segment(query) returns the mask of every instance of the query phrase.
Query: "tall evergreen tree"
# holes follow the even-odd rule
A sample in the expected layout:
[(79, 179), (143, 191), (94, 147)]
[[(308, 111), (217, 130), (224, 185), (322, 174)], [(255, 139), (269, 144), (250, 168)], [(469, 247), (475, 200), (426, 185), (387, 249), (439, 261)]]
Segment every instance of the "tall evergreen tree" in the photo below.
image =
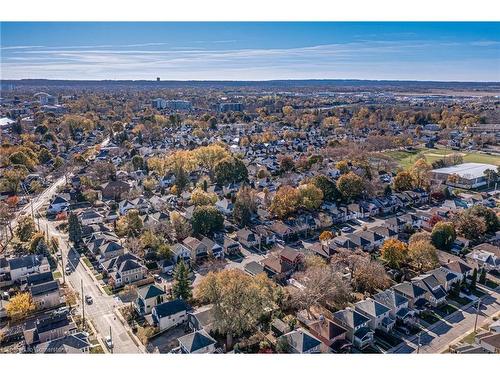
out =
[(484, 268), (482, 268), (481, 271), (479, 278), (479, 283), (484, 285), (486, 282), (486, 269)]
[(185, 263), (182, 260), (176, 267), (174, 274), (174, 282), (172, 288), (172, 293), (175, 298), (180, 298), (184, 300), (189, 300), (192, 296), (192, 290), (191, 281), (189, 278), (189, 271)]
[(73, 242), (74, 244), (78, 244), (81, 242), (82, 238), (82, 232), (81, 225), (76, 214), (75, 213), (71, 213), (68, 218), (68, 224), (69, 240)]
[(477, 273), (477, 268), (474, 268), (473, 274), (472, 277), (470, 284), (470, 288), (471, 290), (475, 290), (476, 288), (477, 279), (478, 271)]

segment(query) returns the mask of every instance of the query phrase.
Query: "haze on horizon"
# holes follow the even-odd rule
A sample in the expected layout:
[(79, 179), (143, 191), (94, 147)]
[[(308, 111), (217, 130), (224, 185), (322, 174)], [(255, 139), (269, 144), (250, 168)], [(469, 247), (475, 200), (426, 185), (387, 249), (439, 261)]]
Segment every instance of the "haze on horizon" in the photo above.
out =
[(338, 79), (500, 82), (500, 23), (375, 23), (371, 22), (359, 23), (171, 23), (106, 22), (100, 23), (1, 23), (1, 79), (125, 80), (154, 80), (157, 76), (164, 80), (232, 80), (239, 81), (305, 79)]

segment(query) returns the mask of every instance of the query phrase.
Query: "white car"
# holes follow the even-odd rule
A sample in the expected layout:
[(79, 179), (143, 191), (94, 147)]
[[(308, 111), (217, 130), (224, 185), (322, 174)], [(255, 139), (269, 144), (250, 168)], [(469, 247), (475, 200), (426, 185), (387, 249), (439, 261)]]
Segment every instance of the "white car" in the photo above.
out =
[(105, 343), (108, 348), (111, 349), (113, 348), (113, 344), (112, 340), (110, 336), (106, 336), (105, 339)]

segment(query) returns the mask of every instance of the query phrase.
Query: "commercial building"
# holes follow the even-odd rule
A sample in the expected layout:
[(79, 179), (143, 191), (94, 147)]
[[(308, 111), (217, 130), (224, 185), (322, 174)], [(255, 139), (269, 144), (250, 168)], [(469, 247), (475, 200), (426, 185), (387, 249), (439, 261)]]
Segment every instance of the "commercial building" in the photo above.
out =
[(464, 163), (456, 165), (432, 170), (432, 178), (446, 183), (451, 186), (469, 189), (472, 189), (484, 186), (489, 182), (484, 174), (484, 172), (489, 169), (495, 171), (497, 170), (497, 166), (492, 164), (472, 163)]

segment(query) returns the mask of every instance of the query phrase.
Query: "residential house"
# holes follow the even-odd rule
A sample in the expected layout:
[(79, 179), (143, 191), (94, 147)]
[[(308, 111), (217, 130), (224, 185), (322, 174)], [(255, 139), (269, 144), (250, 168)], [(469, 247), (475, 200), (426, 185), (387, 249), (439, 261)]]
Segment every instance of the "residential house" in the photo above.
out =
[(395, 293), (397, 293), (405, 297), (408, 301), (409, 308), (412, 309), (418, 308), (423, 306), (426, 302), (425, 298), (426, 290), (415, 284), (407, 281), (406, 281), (392, 287)]
[(368, 298), (366, 299), (355, 303), (355, 310), (361, 313), (365, 316), (370, 318), (368, 325), (372, 330), (380, 329), (386, 332), (391, 331), (394, 325), (396, 320), (390, 316), (391, 309), (383, 304), (372, 298)]
[(67, 335), (76, 332), (76, 326), (70, 316), (66, 311), (65, 313), (55, 313), (38, 318), (29, 320), (25, 324), (23, 332), (26, 346), (31, 347), (37, 344), (42, 343), (66, 336)]
[(190, 252), (190, 258), (193, 260), (198, 260), (206, 258), (209, 255), (208, 250), (206, 244), (194, 237), (191, 237), (191, 236), (184, 239), (183, 244)]
[(129, 252), (103, 262), (102, 265), (109, 277), (109, 282), (112, 286), (117, 287), (139, 281), (145, 278), (147, 274), (147, 268), (141, 264), (139, 258)]
[(103, 215), (93, 209), (87, 209), (79, 214), (78, 216), (82, 225), (85, 225), (98, 224), (103, 222)]
[(389, 314), (391, 318), (404, 323), (412, 322), (414, 315), (414, 311), (409, 308), (409, 300), (401, 294), (397, 293), (391, 289), (386, 290), (375, 294), (372, 298), (376, 301), (389, 308), (390, 309)]
[(214, 353), (216, 350), (215, 346), (216, 340), (209, 335), (204, 329), (195, 331), (179, 338), (178, 339), (179, 344), (180, 352), (186, 354), (199, 354)]
[(33, 273), (42, 273), (50, 271), (50, 266), (46, 257), (34, 255), (21, 256), (23, 257), (13, 258), (8, 260), (9, 265), (8, 268), (10, 275), (10, 279), (14, 282), (23, 278)]
[(288, 344), (291, 353), (302, 354), (309, 354), (320, 353), (321, 342), (310, 333), (304, 329), (299, 328), (287, 333), (280, 337), (285, 339)]
[(120, 201), (124, 195), (128, 193), (131, 189), (131, 186), (127, 182), (116, 180), (117, 181), (112, 181), (105, 183), (101, 185), (101, 191), (102, 199), (107, 200), (113, 200)]
[(240, 253), (240, 246), (239, 242), (236, 241), (225, 235), (224, 235), (220, 241), (219, 243), (220, 245), (223, 249), (225, 255), (229, 256), (236, 255)]
[(435, 276), (431, 274), (417, 276), (412, 279), (412, 284), (416, 284), (421, 288), (425, 290), (424, 298), (433, 306), (437, 306), (446, 303), (446, 296), (447, 294), (445, 290), (441, 285)]
[(333, 321), (320, 316), (318, 320), (308, 324), (308, 328), (312, 335), (322, 342), (321, 352), (340, 352), (346, 350), (350, 345), (349, 341), (346, 340), (347, 329), (338, 324)]
[(229, 199), (225, 198), (218, 200), (215, 204), (216, 208), (220, 211), (225, 215), (227, 216), (231, 215), (234, 209), (234, 204)]
[(138, 288), (137, 293), (137, 297), (134, 303), (134, 307), (138, 314), (142, 316), (142, 315), (151, 314), (152, 308), (164, 302), (164, 299), (166, 299), (166, 292), (155, 285), (151, 284)]
[(359, 348), (363, 348), (370, 345), (373, 341), (373, 331), (369, 327), (370, 318), (359, 312), (349, 307), (345, 309), (338, 311), (333, 314), (333, 321), (339, 324), (346, 329), (346, 336), (353, 344), (355, 346)]
[(212, 240), (207, 237), (203, 236), (201, 242), (206, 246), (208, 253), (212, 256), (217, 259), (221, 259), (224, 258), (224, 251), (223, 247), (219, 244)]
[(244, 247), (248, 249), (253, 248), (258, 248), (260, 243), (260, 238), (257, 234), (250, 230), (246, 228), (237, 231), (237, 238), (240, 244), (244, 246)]
[(187, 313), (191, 308), (184, 300), (180, 299), (176, 299), (176, 300), (165, 302), (157, 305), (152, 308), (152, 319), (155, 325), (162, 331), (179, 325), (187, 322)]
[(64, 193), (55, 196), (50, 203), (48, 208), (47, 209), (47, 213), (50, 214), (57, 214), (64, 211), (68, 211), (70, 207), (70, 198), (69, 194), (64, 194)]
[(35, 284), (29, 287), (29, 292), (31, 296), (33, 301), (37, 307), (37, 309), (47, 309), (55, 307), (61, 304), (61, 297), (60, 292), (59, 285), (58, 281), (53, 280), (51, 281)]
[(34, 353), (49, 354), (74, 354), (89, 353), (92, 346), (89, 338), (89, 334), (85, 332), (75, 332), (77, 333), (68, 334), (62, 337), (52, 340), (41, 343), (36, 346), (33, 351)]

